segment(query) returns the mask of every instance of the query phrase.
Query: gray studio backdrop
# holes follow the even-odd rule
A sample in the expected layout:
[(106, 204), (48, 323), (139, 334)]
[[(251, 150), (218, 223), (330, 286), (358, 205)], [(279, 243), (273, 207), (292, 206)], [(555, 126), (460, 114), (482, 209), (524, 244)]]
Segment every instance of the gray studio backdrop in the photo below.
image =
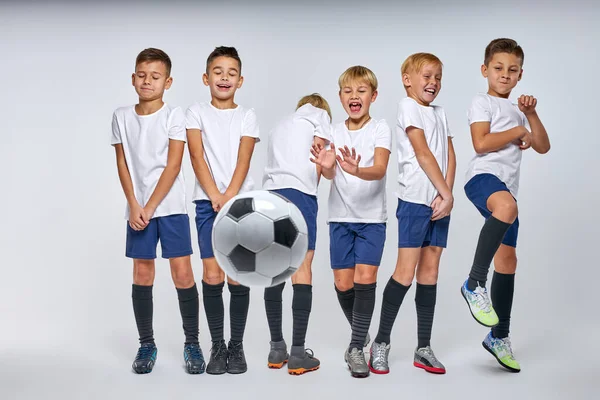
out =
[[(242, 393), (247, 398), (324, 396), (381, 395), (457, 398), (476, 392), (491, 398), (583, 398), (597, 387), (598, 358), (596, 301), (598, 228), (598, 128), (596, 103), (600, 8), (592, 2), (549, 3), (542, 5), (525, 2), (304, 2), (288, 5), (264, 2), (249, 4), (238, 2), (104, 3), (95, 5), (69, 3), (3, 2), (0, 6), (1, 145), (0, 316), (0, 399), (49, 398), (88, 399), (128, 398), (142, 394), (146, 399)], [(337, 78), (348, 66), (362, 64), (374, 70), (380, 82), (379, 96), (372, 108), (372, 116), (394, 125), (397, 102), (405, 96), (399, 73), (400, 64), (411, 52), (434, 52), (444, 63), (443, 87), (436, 103), (445, 107), (458, 159), (455, 198), (448, 248), (442, 260), (432, 345), (449, 370), (446, 376), (431, 376), (411, 366), (416, 337), (413, 287), (407, 296), (392, 334), (391, 375), (351, 380), (343, 362), (343, 350), (349, 339), (349, 328), (336, 300), (328, 259), (327, 198), (329, 182), (321, 184), (318, 242), (314, 264), (313, 310), (306, 344), (322, 359), (321, 371), (297, 378), (265, 368), (269, 337), (261, 290), (252, 290), (245, 345), (250, 372), (241, 376), (187, 376), (181, 360), (183, 337), (176, 296), (166, 260), (158, 259), (155, 289), (155, 334), (159, 348), (158, 364), (150, 376), (136, 376), (129, 371), (138, 343), (131, 305), (132, 262), (124, 257), (125, 221), (122, 217), (125, 202), (116, 172), (114, 149), (108, 144), (112, 110), (137, 101), (130, 79), (136, 54), (145, 47), (163, 48), (173, 59), (173, 85), (165, 101), (187, 108), (193, 101), (209, 101), (209, 93), (200, 80), (208, 53), (217, 45), (236, 45), (242, 58), (245, 81), (236, 102), (257, 111), (263, 141), (257, 145), (249, 174), (260, 184), (265, 163), (268, 133), (278, 119), (293, 111), (298, 98), (313, 91), (323, 94), (332, 106), (334, 123), (346, 118), (337, 95)], [(485, 46), (493, 38), (507, 36), (519, 41), (526, 52), (523, 79), (513, 94), (534, 94), (539, 100), (538, 110), (552, 141), (552, 151), (543, 157), (528, 149), (523, 159), (519, 202), (521, 225), (512, 335), (515, 351), (524, 369), (520, 375), (506, 374), (480, 346), (486, 331), (472, 320), (458, 291), (469, 270), (482, 219), (462, 191), (467, 163), (473, 152), (465, 113), (473, 96), (487, 87), (479, 72)], [(376, 335), (383, 288), (395, 265), (397, 236), (395, 213), (397, 160), (394, 144), (387, 177), (389, 222), (371, 335)], [(291, 342), (291, 287), (285, 287), (285, 338)], [(210, 340), (202, 308), (200, 342), (208, 356)], [(190, 200), (194, 179), (187, 154), (183, 161)], [(194, 270), (199, 283), (202, 271), (194, 228)]]

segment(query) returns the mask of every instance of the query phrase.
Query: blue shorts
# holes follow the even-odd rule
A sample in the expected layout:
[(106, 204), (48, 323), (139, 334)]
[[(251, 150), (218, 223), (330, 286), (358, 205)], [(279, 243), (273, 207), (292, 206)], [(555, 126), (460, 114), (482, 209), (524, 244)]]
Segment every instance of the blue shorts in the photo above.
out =
[(195, 200), (196, 208), (196, 215), (195, 219), (198, 237), (198, 241), (201, 259), (205, 259), (214, 257), (214, 254), (212, 244), (212, 234), (213, 226), (217, 213), (213, 209), (211, 201), (207, 200)]
[(450, 221), (450, 215), (439, 220), (434, 221), (430, 220), (434, 210), (428, 206), (404, 201), (399, 198), (396, 214), (398, 221), (398, 248), (418, 248), (432, 246), (446, 248)]
[(308, 229), (308, 250), (315, 250), (317, 229), (317, 217), (318, 207), (317, 196), (309, 195), (298, 190), (290, 188), (286, 188), (273, 190), (272, 191), (283, 196), (299, 208), (306, 222)]
[(338, 269), (353, 268), (357, 264), (364, 264), (376, 266), (380, 265), (386, 237), (386, 223), (357, 223), (329, 222), (330, 238), (330, 256), (331, 268)]
[(160, 239), (162, 253), (162, 257), (167, 259), (191, 255), (193, 253), (191, 245), (191, 238), (189, 222), (189, 218), (187, 214), (176, 214), (151, 219), (145, 229), (141, 231), (134, 231), (127, 222), (126, 253), (126, 257), (137, 259), (155, 259), (157, 245)]
[[(474, 204), (481, 214), (486, 220), (492, 215), (491, 211), (487, 208), (487, 199), (494, 193), (501, 191), (506, 191), (510, 192), (505, 184), (498, 178), (494, 175), (490, 174), (479, 174), (470, 179), (467, 183), (464, 188), (466, 195), (470, 201)], [(519, 219), (517, 218), (509, 228), (504, 237), (502, 243), (508, 246), (516, 248), (519, 225)]]

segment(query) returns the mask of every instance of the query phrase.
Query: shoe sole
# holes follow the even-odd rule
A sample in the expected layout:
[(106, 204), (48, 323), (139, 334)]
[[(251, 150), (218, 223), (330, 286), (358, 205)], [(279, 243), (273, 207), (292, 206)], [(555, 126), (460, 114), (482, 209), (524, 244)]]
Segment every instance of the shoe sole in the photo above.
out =
[(305, 373), (318, 370), (321, 367), (319, 366), (316, 367), (307, 369), (303, 368), (293, 369), (288, 369), (288, 373), (291, 375), (297, 375), (295, 376), (301, 375)]
[(220, 371), (209, 371), (208, 368), (205, 372), (208, 374), (213, 375), (221, 375), (226, 373), (227, 372), (226, 370)]
[(499, 364), (506, 369), (511, 372), (516, 373), (518, 373), (522, 370), (513, 368), (501, 362), (501, 361), (492, 350), (485, 342), (482, 342), (482, 346), (491, 354), (492, 354)]
[(352, 372), (350, 365), (347, 365), (352, 377), (357, 378), (365, 378), (369, 376), (369, 371), (368, 371), (364, 373), (358, 373)]
[(233, 375), (241, 374), (247, 372), (247, 368), (243, 370), (233, 370), (235, 371), (227, 370), (226, 372), (229, 374), (235, 374)]
[(388, 368), (388, 370), (377, 370), (373, 368), (370, 362), (368, 364), (369, 368), (372, 373), (380, 375), (387, 374), (390, 372)]
[(268, 362), (268, 368), (273, 369), (281, 369), (288, 361), (288, 359), (287, 359), (280, 363), (274, 363)]
[(189, 374), (196, 375), (201, 374), (205, 372), (205, 368), (203, 368), (199, 370), (191, 370), (186, 367), (186, 372)]
[(487, 325), (480, 321), (476, 318), (472, 311), (469, 303), (462, 289), (462, 287), (461, 285), (460, 291), (462, 296), (466, 303), (470, 313), (475, 321), (481, 325), (490, 328), (492, 328), (498, 325), (500, 323), (499, 322), (493, 325)]
[(441, 375), (446, 373), (446, 370), (444, 369), (426, 366), (426, 365), (419, 363), (415, 361), (413, 364), (415, 367), (420, 368), (430, 373), (435, 374)]

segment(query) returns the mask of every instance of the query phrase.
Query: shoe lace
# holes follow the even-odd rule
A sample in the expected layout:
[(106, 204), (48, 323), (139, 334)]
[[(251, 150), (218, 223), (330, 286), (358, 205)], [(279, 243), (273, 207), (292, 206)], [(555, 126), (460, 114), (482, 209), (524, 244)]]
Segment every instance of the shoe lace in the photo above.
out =
[(141, 346), (138, 350), (136, 357), (137, 360), (150, 358), (154, 350), (154, 346)]
[(474, 290), (474, 292), (476, 296), (476, 303), (478, 307), (486, 313), (489, 313), (491, 310), (491, 303), (489, 298), (487, 295), (486, 289), (480, 286), (476, 286), (478, 287)]
[(240, 343), (232, 343), (230, 347), (229, 352), (230, 358), (236, 360), (240, 361), (243, 359), (242, 352), (242, 344)]
[(514, 360), (514, 356), (510, 339), (511, 338), (507, 337), (505, 338), (501, 338), (497, 339), (498, 343), (498, 352), (500, 357), (508, 356)]
[(373, 346), (374, 354), (374, 358), (378, 360), (383, 360), (385, 359), (386, 351), (386, 345), (385, 343), (381, 343), (383, 344), (377, 346)]
[(359, 349), (353, 348), (349, 355), (350, 358), (354, 363), (361, 364), (365, 362), (363, 351)]
[(212, 346), (211, 353), (214, 354), (214, 359), (221, 359), (226, 358), (227, 353), (226, 350), (227, 350), (223, 342), (214, 342)]
[(187, 347), (187, 351), (189, 355), (190, 359), (199, 359), (201, 356), (200, 349), (201, 348), (197, 345), (192, 344)]

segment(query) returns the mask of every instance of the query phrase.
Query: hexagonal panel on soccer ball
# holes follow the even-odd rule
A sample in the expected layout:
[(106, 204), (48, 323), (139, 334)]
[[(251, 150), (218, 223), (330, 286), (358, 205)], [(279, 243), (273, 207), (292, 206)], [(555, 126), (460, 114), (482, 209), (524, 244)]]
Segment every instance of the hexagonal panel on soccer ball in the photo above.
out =
[(238, 272), (236, 275), (236, 280), (241, 284), (246, 286), (255, 287), (269, 287), (272, 282), (272, 278), (268, 277), (256, 272)]
[(264, 249), (272, 243), (274, 239), (274, 225), (272, 220), (265, 216), (255, 212), (248, 215), (238, 222), (237, 223), (237, 240), (240, 245), (253, 252), (257, 253)]
[(212, 236), (213, 248), (224, 254), (229, 254), (238, 244), (238, 238), (237, 234), (238, 228), (238, 223), (225, 215), (225, 216), (216, 221), (213, 229)]
[(288, 200), (277, 193), (265, 191), (257, 191), (246, 193), (246, 195), (253, 192), (254, 206), (254, 210), (259, 213), (268, 217), (274, 221), (282, 218), (288, 216), (289, 213)]
[(273, 278), (277, 276), (290, 267), (291, 253), (290, 249), (276, 243), (273, 243), (267, 248), (256, 254), (256, 270), (263, 275)]

